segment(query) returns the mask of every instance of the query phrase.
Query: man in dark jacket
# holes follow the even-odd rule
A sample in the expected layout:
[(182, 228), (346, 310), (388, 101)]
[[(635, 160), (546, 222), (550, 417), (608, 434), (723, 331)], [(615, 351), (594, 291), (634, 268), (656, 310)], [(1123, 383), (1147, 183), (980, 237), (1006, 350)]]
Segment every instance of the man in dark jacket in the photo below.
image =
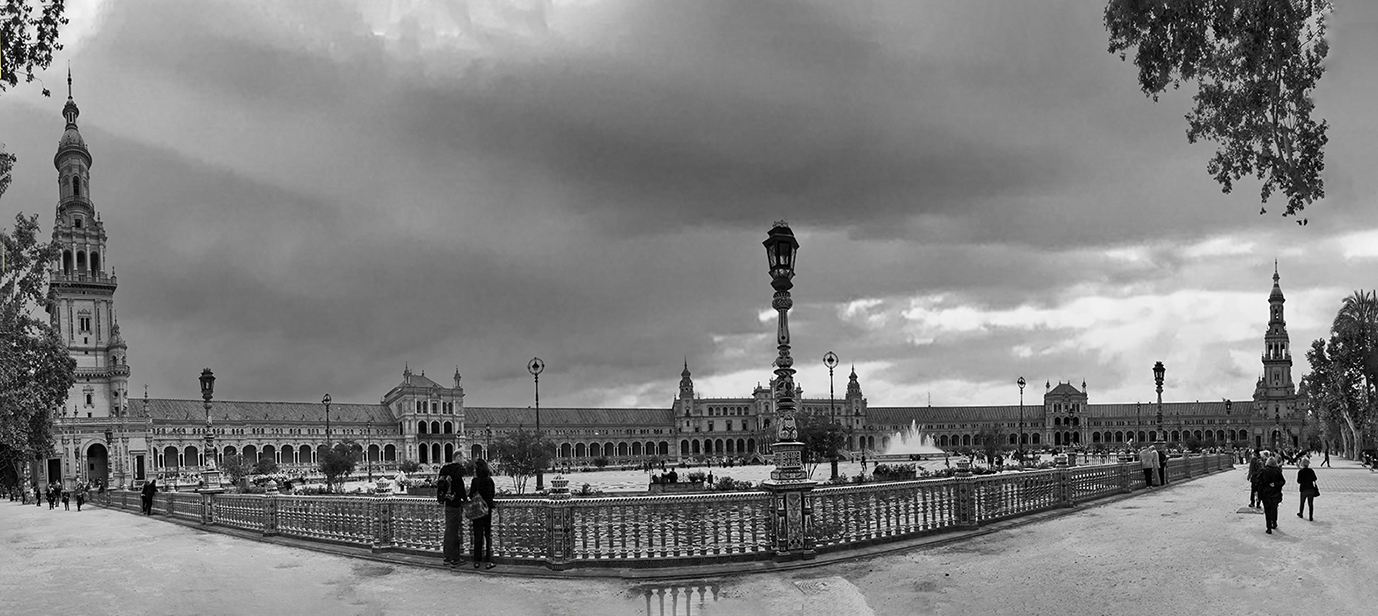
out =
[(1273, 529), (1277, 529), (1278, 508), (1283, 496), (1283, 486), (1287, 483), (1281, 471), (1279, 459), (1275, 456), (1268, 457), (1255, 479), (1255, 484), (1259, 498), (1262, 502), (1265, 514), (1266, 534), (1272, 534)]
[(1257, 477), (1263, 466), (1263, 461), (1258, 451), (1254, 451), (1249, 463), (1246, 479), (1250, 485), (1250, 508), (1257, 508), (1259, 504), (1256, 481)]
[(457, 567), (463, 558), (461, 533), (464, 506), (467, 500), (467, 492), (463, 479), (463, 466), (455, 461), (443, 466), (438, 472), (437, 500), (445, 505), (445, 529), (442, 542), (442, 549), (445, 564), (451, 567)]
[(143, 485), (141, 492), (141, 502), (143, 511), (145, 515), (151, 515), (151, 511), (154, 497), (157, 492), (156, 480), (151, 478)]

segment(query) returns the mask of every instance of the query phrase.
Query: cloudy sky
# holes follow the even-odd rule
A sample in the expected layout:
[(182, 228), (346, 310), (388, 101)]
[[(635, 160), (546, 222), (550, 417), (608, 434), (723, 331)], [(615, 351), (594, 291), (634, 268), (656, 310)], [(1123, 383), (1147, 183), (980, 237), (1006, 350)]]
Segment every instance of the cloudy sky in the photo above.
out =
[(116, 306), (132, 364), (131, 394), (195, 398), (200, 367), (213, 367), (224, 399), (374, 402), (398, 381), (406, 363), (445, 383), (458, 366), (470, 406), (530, 406), (529, 357), (545, 359), (543, 405), (667, 406), (686, 357), (703, 396), (742, 396), (771, 373), (774, 318), (762, 241), (774, 220), (787, 219), (801, 240), (791, 329), (805, 395), (827, 397), (826, 350), (855, 365), (872, 406), (1017, 403), (1015, 380), (1088, 382), (1092, 403), (1151, 400), (1153, 361), (1167, 364), (1167, 400), (1247, 398), (1259, 373), (1274, 258), (1279, 261), (1299, 379), (1309, 341), (1323, 336), (1344, 295), (1373, 285), (1378, 256), (1378, 4), (1342, 1), (1332, 20), (1330, 61), (1315, 97), (1331, 128), (1325, 173), (1328, 198), (1306, 210), (1308, 226), (1259, 210), (1257, 181), (1224, 196), (1204, 168), (1215, 147), (1184, 139), (1191, 91), (1171, 92), (1155, 104), (1137, 89), (1135, 67), (1109, 54), (1098, 1), (935, 2), (524, 0), (197, 3), (140, 1), (73, 2), (65, 49), (42, 79), (55, 96), (42, 99), (35, 83), (0, 96), (0, 141), (20, 159), (0, 216), (37, 212), (50, 228), (57, 194), (53, 165), (67, 62), (73, 69), (81, 129), (94, 156), (91, 189), (109, 236), (108, 258), (120, 278)]

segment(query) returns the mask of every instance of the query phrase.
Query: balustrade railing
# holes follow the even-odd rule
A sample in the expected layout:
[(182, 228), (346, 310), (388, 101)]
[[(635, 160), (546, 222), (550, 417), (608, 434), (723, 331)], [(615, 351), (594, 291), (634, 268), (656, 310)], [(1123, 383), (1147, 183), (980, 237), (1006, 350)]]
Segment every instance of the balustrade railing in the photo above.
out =
[[(776, 559), (774, 488), (759, 491), (589, 498), (499, 497), (493, 512), (494, 557), (502, 562), (562, 568), (598, 566), (659, 567)], [(811, 543), (819, 554), (980, 525), (1063, 507), (1143, 488), (1144, 478), (1137, 462), (972, 476), (804, 489), (802, 495), (812, 509)], [(219, 493), (161, 492), (154, 497), (153, 512), (177, 518), (256, 532), (390, 551), (439, 554), (446, 511), (432, 498), (397, 496), (310, 496)], [(1168, 462), (1169, 481), (1204, 475), (1232, 467), (1232, 457), (1224, 454), (1175, 458)], [(139, 492), (109, 491), (94, 497), (99, 504), (136, 511), (141, 507)], [(469, 533), (463, 532), (461, 549), (470, 554)]]

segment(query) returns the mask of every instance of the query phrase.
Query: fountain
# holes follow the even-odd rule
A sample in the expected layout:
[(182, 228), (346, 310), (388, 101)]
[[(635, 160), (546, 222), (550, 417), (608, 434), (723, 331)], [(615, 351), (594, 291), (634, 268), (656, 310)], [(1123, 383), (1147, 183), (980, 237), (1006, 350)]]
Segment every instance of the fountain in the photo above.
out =
[(894, 433), (890, 436), (889, 443), (879, 457), (883, 459), (898, 459), (921, 460), (947, 456), (946, 452), (940, 448), (934, 445), (930, 435), (921, 430), (915, 419), (908, 428)]

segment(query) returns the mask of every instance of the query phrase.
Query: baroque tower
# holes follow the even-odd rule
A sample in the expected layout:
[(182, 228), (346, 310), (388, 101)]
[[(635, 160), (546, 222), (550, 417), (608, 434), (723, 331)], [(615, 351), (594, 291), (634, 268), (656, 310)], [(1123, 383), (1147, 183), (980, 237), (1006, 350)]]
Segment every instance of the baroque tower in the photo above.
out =
[[(1280, 429), (1286, 432), (1298, 433), (1300, 429), (1299, 421), (1292, 417), (1296, 408), (1296, 391), (1292, 376), (1292, 361), (1289, 336), (1287, 332), (1284, 311), (1285, 298), (1281, 290), (1275, 261), (1274, 283), (1269, 298), (1270, 309), (1268, 326), (1265, 335), (1265, 347), (1262, 357), (1263, 373), (1257, 382), (1254, 397), (1254, 409), (1257, 417), (1267, 425), (1277, 424), (1274, 429)], [(1262, 443), (1255, 439), (1255, 445), (1267, 443), (1276, 446), (1271, 437)], [(1284, 422), (1293, 422), (1293, 427), (1285, 427)]]
[(60, 261), (54, 265), (49, 281), (56, 301), (48, 308), (51, 323), (58, 332), (76, 363), (76, 379), (63, 410), (65, 414), (79, 418), (121, 417), (127, 410), (127, 385), (129, 369), (126, 359), (126, 345), (119, 331), (112, 299), (118, 283), (112, 269), (107, 270), (106, 232), (93, 203), (90, 185), (91, 156), (77, 126), (78, 108), (71, 96), (71, 77), (68, 73), (69, 96), (63, 110), (66, 125), (55, 156), (59, 192), (52, 241), (61, 247)]

